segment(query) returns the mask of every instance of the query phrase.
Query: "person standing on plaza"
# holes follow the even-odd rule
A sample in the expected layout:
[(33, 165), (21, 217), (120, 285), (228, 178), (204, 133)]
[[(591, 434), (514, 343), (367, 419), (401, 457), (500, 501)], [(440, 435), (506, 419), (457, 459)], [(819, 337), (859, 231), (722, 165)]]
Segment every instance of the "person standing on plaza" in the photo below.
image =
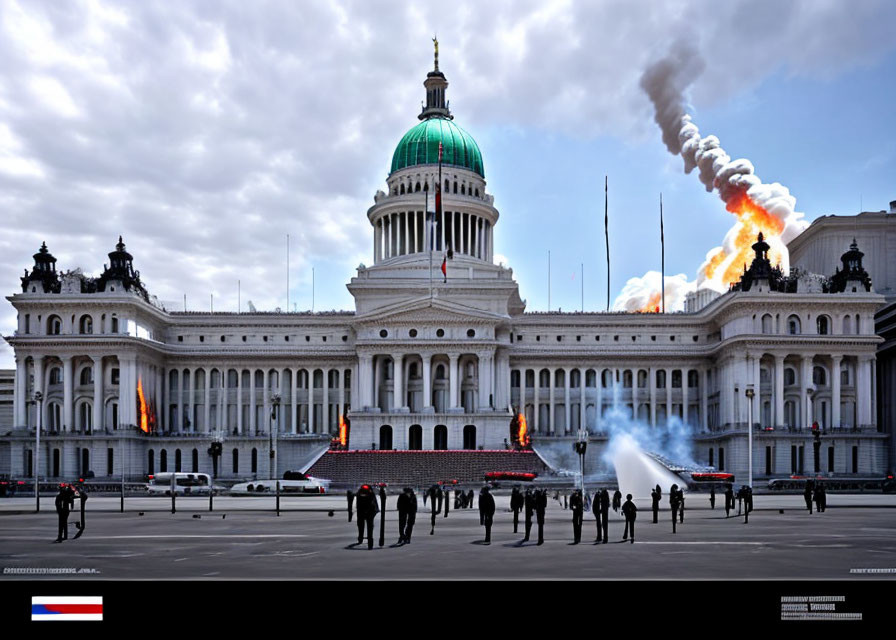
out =
[(451, 496), (453, 489), (449, 488), (444, 489), (444, 517), (447, 518), (449, 513), (449, 505), (451, 500)]
[(572, 513), (572, 518), (574, 538), (574, 544), (579, 544), (581, 540), (582, 525), (583, 521), (584, 505), (583, 497), (580, 489), (575, 489), (569, 499), (569, 506)]
[(518, 534), (518, 525), (519, 515), (524, 505), (524, 500), (518, 486), (514, 486), (510, 498), (510, 507), (513, 513), (513, 532)]
[(373, 549), (373, 525), (375, 516), (378, 510), (375, 493), (369, 485), (365, 484), (359, 488), (356, 496), (357, 504), (358, 545), (363, 541), (365, 526), (367, 532), (368, 548)]
[(608, 490), (605, 488), (601, 490), (600, 499), (601, 523), (603, 534), (603, 542), (604, 544), (608, 543), (608, 524), (610, 504), (610, 498)]
[(490, 536), (494, 513), (495, 513), (495, 501), (491, 494), (488, 486), (483, 486), (480, 492), (479, 501), (480, 524), (485, 526), (485, 544), (490, 544)]
[(82, 480), (79, 485), (77, 492), (77, 497), (79, 498), (80, 506), (80, 522), (76, 522), (75, 525), (78, 531), (73, 538), (76, 539), (83, 535), (86, 525), (86, 516), (85, 512), (86, 506), (86, 502), (88, 498), (88, 492)]
[(682, 488), (679, 488), (678, 494), (679, 500), (679, 509), (680, 523), (683, 523), (684, 518), (685, 502), (685, 496)]
[(532, 524), (532, 520), (535, 509), (536, 499), (532, 487), (527, 487), (524, 498), (525, 518), (525, 536), (523, 542), (529, 541)]
[(660, 495), (655, 487), (651, 492), (652, 505), (653, 519), (654, 524), (658, 523), (659, 504), (660, 500)]
[(710, 491), (710, 497), (709, 497), (711, 508), (712, 509), (714, 510), (716, 496), (715, 491), (715, 487), (716, 486), (712, 485)]
[(678, 484), (673, 484), (670, 490), (670, 494), (669, 499), (672, 516), (673, 534), (676, 533), (676, 523), (678, 516), (678, 510), (680, 505), (679, 500)]
[(405, 544), (410, 544), (413, 528), (415, 523), (418, 504), (416, 495), (411, 487), (405, 487), (402, 495), (406, 496), (406, 525), (402, 531)]
[(734, 495), (732, 485), (728, 484), (726, 488), (725, 495), (725, 502), (726, 518), (730, 516), (730, 511), (734, 505)]
[(468, 500), (467, 504), (467, 508), (472, 508), (474, 503), (475, 496), (474, 495), (474, 490), (470, 489), (467, 494), (467, 498)]
[(623, 540), (627, 539), (630, 532), (632, 544), (635, 540), (635, 524), (637, 509), (632, 500), (632, 494), (627, 494), (626, 501), (621, 508), (623, 514), (625, 518), (625, 527)]
[(538, 526), (538, 545), (542, 545), (544, 541), (543, 535), (544, 531), (545, 514), (547, 503), (547, 491), (544, 489), (536, 491), (535, 500), (536, 519)]
[(441, 489), (437, 484), (433, 484), (428, 491), (427, 494), (429, 498), (431, 513), (431, 530), (430, 534), (434, 536), (434, 529), (437, 515), (440, 511), (439, 497), (441, 493)]
[(807, 509), (809, 511), (809, 515), (813, 513), (812, 503), (813, 504), (813, 480), (807, 480), (804, 491), (804, 498)]
[(58, 534), (55, 542), (59, 543), (68, 538), (67, 531), (67, 527), (71, 504), (71, 500), (66, 484), (60, 484), (58, 493), (55, 499), (55, 507), (58, 517)]
[(818, 512), (824, 512), (826, 509), (826, 489), (823, 484), (824, 483), (819, 483), (816, 489), (816, 500), (817, 508)]
[(601, 491), (597, 489), (592, 500), (592, 512), (595, 518), (596, 523), (597, 535), (595, 542), (599, 544), (602, 540), (602, 530), (601, 507)]
[(348, 521), (351, 522), (353, 513), (353, 504), (355, 496), (354, 492), (350, 488), (346, 492), (348, 511)]

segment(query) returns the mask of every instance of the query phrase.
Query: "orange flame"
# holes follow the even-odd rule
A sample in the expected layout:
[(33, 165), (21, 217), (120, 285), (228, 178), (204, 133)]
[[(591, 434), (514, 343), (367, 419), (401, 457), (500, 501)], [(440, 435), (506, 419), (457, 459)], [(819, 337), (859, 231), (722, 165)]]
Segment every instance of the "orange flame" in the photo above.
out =
[(518, 439), (520, 446), (527, 447), (530, 443), (530, 441), (528, 433), (527, 422), (524, 414), (519, 412), (518, 417), (519, 428), (518, 433)]
[[(755, 202), (743, 191), (731, 197), (726, 205), (726, 209), (735, 215), (740, 225), (735, 238), (735, 253), (729, 253), (723, 248), (711, 257), (704, 273), (708, 279), (713, 279), (719, 267), (726, 265), (720, 279), (726, 286), (739, 281), (744, 265), (750, 265), (753, 259), (752, 246), (756, 241), (759, 232), (763, 232), (767, 238), (779, 236), (784, 231), (784, 223)], [(781, 257), (778, 251), (773, 249), (769, 253), (769, 259), (773, 264), (780, 263)]]
[(638, 313), (659, 313), (661, 302), (661, 292), (657, 291), (652, 293), (647, 303), (640, 308), (634, 311)]
[(347, 444), (347, 429), (345, 421), (344, 416), (340, 415), (339, 418), (339, 442), (342, 448), (346, 448)]
[(146, 433), (150, 432), (149, 422), (150, 420), (149, 412), (142, 385), (142, 379), (138, 379), (137, 391), (140, 408), (140, 413), (139, 418), (141, 430)]

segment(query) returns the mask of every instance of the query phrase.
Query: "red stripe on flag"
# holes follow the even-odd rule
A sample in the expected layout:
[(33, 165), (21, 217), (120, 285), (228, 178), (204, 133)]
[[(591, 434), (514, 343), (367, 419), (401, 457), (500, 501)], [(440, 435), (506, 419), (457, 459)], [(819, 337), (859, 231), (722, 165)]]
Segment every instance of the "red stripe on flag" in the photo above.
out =
[(443, 262), (441, 266), (441, 270), (443, 274), (447, 277), (447, 258), (443, 258)]
[(103, 604), (47, 604), (43, 605), (48, 611), (63, 614), (103, 614)]

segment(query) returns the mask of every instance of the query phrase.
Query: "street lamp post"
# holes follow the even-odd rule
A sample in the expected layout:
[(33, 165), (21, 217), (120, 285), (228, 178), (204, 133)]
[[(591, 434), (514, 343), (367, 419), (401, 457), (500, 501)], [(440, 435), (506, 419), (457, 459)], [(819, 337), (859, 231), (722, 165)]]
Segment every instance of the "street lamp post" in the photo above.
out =
[(36, 439), (34, 472), (35, 486), (36, 513), (40, 511), (39, 478), (40, 454), (40, 435), (42, 424), (42, 407), (43, 395), (39, 390), (33, 394), (33, 402), (36, 406), (37, 410), (36, 421)]
[(276, 394), (271, 397), (272, 407), (270, 416), (269, 441), (269, 449), (270, 466), (272, 470), (272, 477), (275, 481), (276, 501), (276, 510), (278, 517), (280, 514), (280, 484), (277, 471), (277, 432), (275, 428), (277, 421), (279, 407), (281, 399), (279, 395)]
[(580, 459), (580, 489), (584, 497), (584, 466), (585, 454), (588, 442), (588, 432), (584, 429), (580, 429), (578, 432), (578, 437), (575, 443), (574, 448)]
[(752, 443), (753, 417), (753, 399), (755, 395), (755, 391), (752, 385), (748, 385), (746, 389), (745, 394), (748, 400), (748, 481), (747, 486), (752, 488), (752, 476), (753, 472), (752, 465), (753, 448)]

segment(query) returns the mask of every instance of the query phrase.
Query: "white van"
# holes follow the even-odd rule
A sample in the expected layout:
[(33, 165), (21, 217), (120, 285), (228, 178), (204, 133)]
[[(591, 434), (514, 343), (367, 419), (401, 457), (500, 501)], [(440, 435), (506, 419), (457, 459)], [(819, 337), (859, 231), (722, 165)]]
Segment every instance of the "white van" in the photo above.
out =
[(172, 478), (174, 479), (175, 495), (208, 495), (211, 484), (210, 474), (198, 473), (168, 472), (149, 475), (149, 481), (146, 486), (147, 494), (152, 495), (171, 495)]

